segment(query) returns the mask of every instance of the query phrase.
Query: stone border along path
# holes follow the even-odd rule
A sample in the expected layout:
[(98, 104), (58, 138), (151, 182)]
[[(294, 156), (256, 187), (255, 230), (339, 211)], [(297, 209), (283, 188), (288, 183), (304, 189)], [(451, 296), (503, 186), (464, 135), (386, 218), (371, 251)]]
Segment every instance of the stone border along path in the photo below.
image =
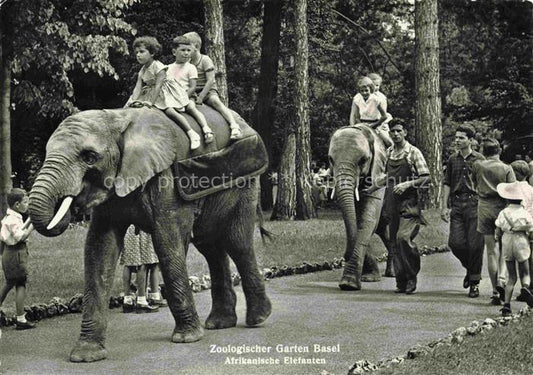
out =
[[(56, 316), (64, 315), (70, 313), (80, 313), (82, 309), (83, 294), (77, 293), (67, 301), (58, 297), (53, 297), (48, 304), (42, 303), (33, 304), (25, 307), (26, 316), (29, 321), (39, 321)], [(262, 270), (265, 280), (282, 277), (342, 268), (344, 264), (344, 258), (334, 258), (331, 262), (327, 261), (320, 263), (311, 263), (305, 262), (296, 266), (273, 266)], [(200, 277), (196, 276), (189, 276), (189, 283), (194, 293), (211, 288), (211, 280), (209, 275), (204, 275)], [(446, 244), (438, 247), (431, 247), (425, 246), (419, 251), (422, 256), (450, 251)], [(0, 328), (14, 325), (16, 322), (16, 315), (8, 316), (0, 309)], [(117, 296), (111, 296), (109, 302), (109, 309), (121, 307), (123, 303), (123, 297)], [(232, 273), (233, 286), (240, 285), (240, 277), (238, 273)], [(376, 257), (376, 261), (381, 262), (386, 261), (388, 255), (386, 254)]]
[[(476, 320), (472, 321), (469, 327), (460, 327), (453, 331), (447, 336), (438, 340), (433, 341), (426, 345), (418, 345), (408, 350), (405, 355), (395, 357), (391, 359), (381, 360), (375, 364), (367, 360), (360, 360), (354, 363), (348, 371), (348, 375), (358, 375), (379, 370), (384, 368), (388, 368), (405, 363), (406, 359), (413, 359), (433, 353), (440, 346), (448, 346), (457, 345), (463, 342), (466, 336), (474, 336), (482, 334), (492, 329), (506, 326), (511, 323), (515, 323), (527, 317), (533, 316), (533, 309), (529, 307), (524, 307), (518, 312), (509, 317), (486, 318), (482, 323)], [(320, 375), (333, 375), (324, 370)]]

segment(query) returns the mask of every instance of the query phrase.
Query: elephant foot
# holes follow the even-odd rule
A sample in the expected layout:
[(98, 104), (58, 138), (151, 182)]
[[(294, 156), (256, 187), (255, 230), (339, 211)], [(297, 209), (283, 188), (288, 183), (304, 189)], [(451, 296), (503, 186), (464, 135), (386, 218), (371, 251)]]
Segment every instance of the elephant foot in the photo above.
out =
[(107, 356), (107, 351), (103, 345), (103, 344), (93, 341), (89, 341), (81, 340), (76, 343), (70, 354), (70, 362), (93, 362), (105, 359)]
[(339, 287), (341, 290), (348, 291), (354, 291), (361, 290), (361, 285), (359, 281), (353, 276), (343, 275), (340, 282), (339, 283)]
[(183, 332), (178, 331), (175, 329), (172, 336), (172, 342), (177, 343), (190, 343), (198, 341), (202, 338), (204, 334), (203, 329), (202, 327), (198, 327), (191, 330)]
[(259, 302), (250, 307), (250, 306), (247, 307), (246, 322), (246, 326), (256, 326), (264, 322), (270, 315), (272, 310), (272, 306), (270, 301), (268, 297), (264, 295), (264, 298)]
[(205, 329), (221, 329), (228, 328), (236, 326), (237, 320), (237, 316), (235, 312), (231, 313), (217, 313), (211, 312), (205, 322)]
[(362, 275), (361, 280), (364, 282), (376, 282), (381, 281), (381, 277), (379, 273), (369, 273), (371, 274), (366, 274)]

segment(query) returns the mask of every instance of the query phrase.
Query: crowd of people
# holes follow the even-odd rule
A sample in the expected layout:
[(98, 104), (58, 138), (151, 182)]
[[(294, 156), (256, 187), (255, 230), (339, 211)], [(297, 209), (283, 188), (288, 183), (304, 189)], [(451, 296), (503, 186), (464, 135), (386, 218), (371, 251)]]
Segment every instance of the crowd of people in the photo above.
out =
[[(502, 316), (509, 316), (512, 312), (510, 303), (517, 277), (517, 267), (521, 284), (520, 295), (516, 298), (533, 307), (533, 261), (531, 254), (533, 235), (533, 207), (532, 166), (523, 160), (516, 160), (509, 165), (500, 160), (501, 148), (498, 139), (486, 137), (481, 143), (481, 154), (473, 149), (477, 145), (475, 128), (467, 124), (458, 126), (455, 134), (454, 147), (456, 151), (450, 156), (445, 165), (443, 206), (441, 216), (443, 220), (450, 222), (449, 246), (466, 271), (462, 287), (469, 289), (468, 297), (478, 298), (484, 251), (486, 255), (488, 272), (493, 291), (489, 302), (495, 306), (503, 303)], [(420, 256), (414, 240), (421, 226), (426, 223), (421, 213), (418, 189), (429, 186), (430, 174), (422, 152), (406, 140), (407, 130), (401, 122), (392, 121), (392, 116), (387, 113), (387, 99), (379, 90), (382, 83), (381, 77), (373, 73), (358, 80), (358, 92), (353, 99), (349, 125), (354, 126), (362, 123), (374, 128), (388, 148), (384, 181), (375, 181), (373, 189), (386, 186), (382, 216), (388, 227), (389, 250), (392, 254), (397, 287), (395, 292), (411, 294), (415, 292), (420, 263)]]
[(487, 266), (493, 291), (489, 302), (494, 305), (503, 304), (502, 315), (507, 316), (511, 314), (511, 298), (516, 280), (516, 262), (518, 262), (522, 287), (518, 299), (527, 302), (529, 306), (533, 306), (533, 298), (530, 272), (533, 272), (531, 256), (531, 241), (533, 237), (533, 188), (528, 182), (531, 176), (530, 166), (524, 160), (515, 160), (509, 165), (500, 160), (501, 146), (495, 138), (485, 138), (481, 144), (481, 154), (472, 149), (472, 141), (475, 136), (475, 129), (468, 125), (462, 125), (457, 128), (455, 136), (455, 144), (458, 150), (448, 159), (444, 181), (444, 206), (442, 212), (443, 219), (450, 222), (449, 247), (467, 271), (462, 286), (469, 289), (468, 297), (475, 298), (479, 297), (479, 286), (484, 252), (486, 252)]
[[(511, 300), (518, 273), (521, 285), (518, 299), (533, 307), (533, 260), (531, 256), (533, 233), (533, 194), (531, 168), (524, 160), (517, 160), (509, 165), (500, 160), (501, 146), (495, 138), (486, 138), (481, 144), (482, 154), (474, 150), (476, 130), (470, 125), (461, 125), (455, 130), (455, 151), (446, 162), (442, 219), (450, 222), (449, 246), (466, 271), (462, 286), (469, 289), (468, 297), (478, 298), (484, 251), (486, 255), (489, 276), (493, 291), (489, 302), (494, 305), (503, 304), (502, 313), (505, 317), (511, 314)], [(388, 226), (389, 249), (392, 255), (396, 280), (396, 293), (415, 294), (420, 266), (420, 255), (414, 240), (421, 226), (426, 224), (420, 207), (419, 190), (428, 186), (430, 173), (422, 152), (406, 140), (407, 129), (404, 123), (394, 119), (387, 111), (387, 97), (379, 91), (383, 80), (378, 74), (372, 73), (358, 81), (358, 92), (353, 98), (349, 122), (352, 127), (362, 123), (374, 129), (387, 148), (384, 181), (375, 181), (370, 189), (386, 186), (382, 215)], [(204, 144), (214, 142), (214, 135), (205, 118), (196, 106), (205, 103), (219, 111), (229, 124), (231, 140), (242, 138), (242, 132), (231, 111), (221, 102), (216, 88), (214, 65), (209, 57), (200, 53), (201, 39), (197, 33), (191, 32), (173, 39), (174, 64), (165, 65), (155, 58), (162, 48), (154, 37), (139, 37), (133, 43), (137, 61), (142, 65), (135, 88), (126, 106), (131, 107), (147, 106), (160, 109), (179, 125), (189, 138), (191, 151), (200, 148), (202, 139), (190, 125), (183, 113), (189, 113), (201, 126)], [(0, 307), (13, 287), (16, 294), (16, 330), (35, 329), (35, 324), (25, 320), (24, 305), (26, 294), (28, 252), (26, 241), (33, 229), (29, 219), (24, 222), (23, 217), (28, 208), (28, 196), (24, 190), (15, 188), (6, 196), (9, 208), (3, 220), (0, 233), (2, 261), (5, 283), (0, 295)], [(130, 226), (126, 232), (121, 259), (123, 267), (123, 312), (152, 313), (167, 305), (160, 291), (161, 278), (157, 259), (150, 235)], [(330, 200), (333, 187), (330, 169), (323, 163), (312, 168), (313, 195), (319, 207)], [(277, 183), (277, 175), (271, 175), (273, 185)], [(131, 282), (135, 272), (136, 284)]]

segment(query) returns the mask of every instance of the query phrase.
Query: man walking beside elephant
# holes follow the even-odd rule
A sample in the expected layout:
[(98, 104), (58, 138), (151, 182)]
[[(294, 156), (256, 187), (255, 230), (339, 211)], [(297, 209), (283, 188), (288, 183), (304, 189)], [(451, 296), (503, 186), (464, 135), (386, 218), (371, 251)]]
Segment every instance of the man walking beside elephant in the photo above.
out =
[(393, 144), (387, 151), (386, 173), (387, 177), (387, 186), (383, 210), (385, 218), (389, 221), (390, 241), (395, 253), (394, 266), (396, 277), (396, 293), (404, 293), (411, 294), (415, 292), (417, 284), (417, 275), (420, 270), (420, 256), (417, 246), (413, 241), (418, 233), (421, 224), (425, 225), (418, 202), (417, 189), (425, 186), (430, 181), (429, 169), (421, 151), (406, 140), (407, 131), (401, 122), (395, 121), (389, 129)]
[[(469, 298), (475, 298), (479, 296), (479, 290), (478, 285), (481, 278), (482, 261), (484, 244), (483, 235), (477, 231), (477, 223), (478, 217), (477, 213), (478, 197), (472, 180), (472, 166), (476, 161), (484, 159), (483, 155), (472, 150), (471, 142), (475, 134), (475, 129), (469, 125), (460, 125), (457, 129), (455, 135), (455, 143), (458, 151), (449, 157), (444, 178), (444, 191), (442, 215), (443, 220), (450, 221), (450, 234), (448, 243), (452, 252), (459, 260), (466, 270), (466, 275), (463, 282), (464, 289), (470, 287)], [(451, 212), (447, 207), (449, 199), (451, 206)]]

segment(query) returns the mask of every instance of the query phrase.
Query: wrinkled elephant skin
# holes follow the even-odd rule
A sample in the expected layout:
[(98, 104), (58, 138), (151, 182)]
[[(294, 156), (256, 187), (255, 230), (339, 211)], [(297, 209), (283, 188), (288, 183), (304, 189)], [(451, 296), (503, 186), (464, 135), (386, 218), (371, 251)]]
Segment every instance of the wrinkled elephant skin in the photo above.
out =
[[(85, 287), (80, 337), (69, 358), (74, 362), (91, 362), (106, 358), (105, 337), (109, 294), (120, 252), (123, 248), (125, 231), (132, 224), (151, 234), (166, 288), (166, 295), (175, 323), (171, 338), (172, 342), (187, 343), (201, 339), (204, 333), (197, 314), (186, 268), (186, 251), (194, 229), (193, 243), (208, 261), (212, 282), (212, 309), (205, 323), (206, 329), (218, 329), (236, 326), (236, 296), (232, 286), (229, 258), (233, 259), (240, 274), (247, 305), (246, 324), (255, 325), (265, 322), (271, 311), (271, 305), (265, 291), (264, 281), (259, 271), (253, 247), (253, 236), (257, 213), (258, 177), (251, 177), (246, 186), (231, 187), (198, 200), (184, 201), (175, 188), (172, 166), (175, 161), (190, 157), (189, 140), (181, 129), (157, 109), (129, 109), (84, 111), (66, 118), (55, 131), (48, 142), (45, 161), (30, 194), (30, 217), (36, 229), (43, 235), (54, 236), (61, 234), (67, 227), (70, 220), (70, 209), (54, 228), (50, 223), (61, 203), (68, 197), (72, 197), (72, 208), (83, 212), (92, 207), (92, 218), (85, 245)], [(209, 118), (218, 141), (229, 138), (229, 128), (220, 115), (204, 105), (202, 110)], [(189, 118), (192, 127), (200, 132), (198, 125)]]
[(379, 178), (384, 177), (385, 167), (385, 149), (383, 143), (372, 129), (365, 125), (360, 124), (353, 127), (345, 127), (338, 130), (331, 137), (329, 149), (330, 168), (335, 181), (335, 192), (337, 201), (341, 209), (346, 232), (345, 265), (342, 277), (339, 286), (342, 290), (361, 290), (361, 281), (380, 281), (381, 278), (376, 260), (367, 250), (372, 236), (375, 232), (381, 215), (385, 188), (380, 188), (370, 193), (365, 191)]

